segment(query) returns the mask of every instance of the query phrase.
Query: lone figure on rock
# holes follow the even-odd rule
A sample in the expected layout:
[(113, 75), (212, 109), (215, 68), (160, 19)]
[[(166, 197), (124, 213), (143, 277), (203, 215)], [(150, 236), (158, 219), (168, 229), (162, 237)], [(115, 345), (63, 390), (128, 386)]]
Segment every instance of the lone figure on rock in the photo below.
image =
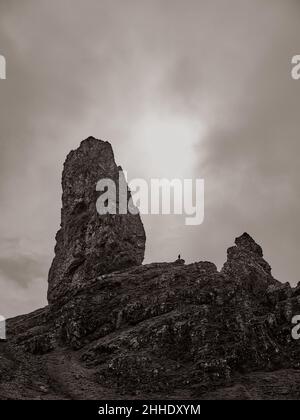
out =
[(181, 255), (179, 253), (177, 260), (174, 262), (177, 264), (185, 264), (185, 260), (181, 259)]

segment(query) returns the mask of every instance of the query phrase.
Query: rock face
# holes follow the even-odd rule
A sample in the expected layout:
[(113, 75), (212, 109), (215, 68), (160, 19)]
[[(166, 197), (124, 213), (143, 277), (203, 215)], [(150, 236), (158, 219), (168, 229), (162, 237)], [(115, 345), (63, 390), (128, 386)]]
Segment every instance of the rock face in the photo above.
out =
[[(55, 256), (49, 274), (48, 302), (53, 303), (72, 289), (80, 287), (89, 279), (101, 274), (107, 273), (142, 263), (145, 249), (145, 232), (139, 214), (113, 214), (99, 215), (95, 206), (100, 193), (96, 191), (96, 186), (99, 180), (107, 178), (115, 182), (117, 188), (116, 205), (118, 213), (119, 207), (119, 174), (122, 170), (116, 165), (112, 149), (109, 143), (90, 137), (83, 141), (77, 150), (70, 152), (64, 165), (62, 180), (63, 193), (62, 198), (61, 227), (56, 236)], [(131, 198), (126, 188), (125, 192), (127, 201)]]
[(81, 289), (71, 289), (70, 293), (46, 308), (8, 321), (8, 341), (0, 344), (0, 398), (47, 398), (81, 399), (146, 398), (257, 399), (300, 399), (300, 343), (291, 336), (293, 315), (300, 314), (300, 287), (292, 288), (275, 280), (263, 259), (261, 248), (246, 234), (236, 239), (236, 246), (228, 249), (228, 259), (220, 273), (211, 262), (198, 262), (193, 264), (159, 263), (138, 266), (86, 280)]
[[(168, 398), (189, 399), (300, 399), (300, 342), (292, 338), (292, 317), (300, 313), (300, 286), (293, 288), (274, 279), (269, 265), (264, 259), (261, 247), (246, 233), (237, 238), (233, 247), (229, 248), (227, 260), (220, 273), (212, 262), (199, 262), (187, 265), (180, 259), (172, 263), (158, 263), (140, 265), (144, 250), (144, 234), (139, 217), (123, 216), (119, 225), (114, 219), (98, 217), (95, 211), (95, 184), (100, 176), (115, 175), (116, 170), (110, 145), (89, 138), (77, 150), (69, 155), (64, 170), (62, 224), (57, 240), (56, 256), (50, 274), (50, 305), (33, 313), (8, 320), (8, 340), (0, 343), (0, 399), (23, 399), (164, 399)], [(127, 257), (118, 261), (118, 255), (125, 251)]]
[(271, 284), (276, 285), (281, 284), (271, 276), (271, 266), (264, 260), (262, 248), (253, 240), (249, 234), (246, 233), (235, 239), (236, 246), (230, 247), (227, 251), (227, 261), (224, 265), (221, 272), (234, 278), (240, 282), (243, 288), (247, 287), (251, 289), (252, 292), (258, 294)]

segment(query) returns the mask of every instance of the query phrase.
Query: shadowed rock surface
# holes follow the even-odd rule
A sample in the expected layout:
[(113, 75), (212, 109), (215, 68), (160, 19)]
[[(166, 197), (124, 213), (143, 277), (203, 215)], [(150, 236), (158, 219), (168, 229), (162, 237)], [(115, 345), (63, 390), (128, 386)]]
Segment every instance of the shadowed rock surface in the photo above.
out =
[[(78, 287), (88, 279), (104, 273), (110, 272), (142, 263), (145, 250), (145, 233), (139, 214), (108, 214), (99, 216), (96, 205), (100, 193), (96, 191), (96, 186), (99, 180), (107, 178), (115, 182), (117, 189), (116, 211), (119, 209), (119, 172), (123, 170), (116, 165), (111, 145), (106, 142), (90, 137), (83, 141), (78, 149), (70, 152), (64, 165), (62, 180), (63, 193), (62, 198), (61, 227), (56, 236), (55, 256), (49, 274), (48, 302), (52, 303), (71, 289)], [(126, 202), (131, 198), (130, 192), (125, 188)]]
[[(103, 274), (92, 275), (93, 269), (89, 264), (101, 258), (97, 248), (88, 242), (88, 249), (95, 251), (94, 256), (84, 254), (86, 259), (77, 274), (76, 287), (72, 287), (74, 280), (60, 276), (74, 257), (68, 247), (61, 249), (63, 243), (60, 238), (52, 275), (59, 274), (53, 284), (49, 281), (51, 305), (27, 315), (17, 317), (8, 321), (8, 341), (0, 343), (0, 399), (108, 399), (129, 398), (272, 399), (300, 399), (300, 342), (291, 338), (292, 316), (300, 313), (300, 287), (293, 288), (287, 283), (283, 284), (273, 278), (269, 264), (264, 260), (262, 249), (247, 233), (235, 239), (235, 246), (228, 249), (228, 257), (221, 271), (208, 261), (185, 265), (183, 261), (171, 263), (154, 263), (146, 265), (135, 265)], [(67, 243), (74, 244), (77, 237), (77, 228), (73, 231), (68, 224), (74, 203), (72, 193), (63, 196), (62, 232), (58, 236), (66, 235)], [(100, 144), (102, 146), (111, 157), (110, 146)], [(93, 145), (95, 140), (89, 140), (82, 146)], [(107, 261), (112, 261), (113, 255), (107, 254)], [(114, 267), (108, 263), (108, 272)], [(113, 238), (115, 226), (111, 226)]]

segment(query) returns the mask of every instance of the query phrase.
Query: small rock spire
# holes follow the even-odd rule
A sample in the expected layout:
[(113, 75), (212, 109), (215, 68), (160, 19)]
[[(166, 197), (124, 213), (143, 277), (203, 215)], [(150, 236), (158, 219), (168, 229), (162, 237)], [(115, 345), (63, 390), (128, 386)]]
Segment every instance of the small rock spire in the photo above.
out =
[(247, 233), (245, 232), (240, 236), (235, 239), (235, 242), (236, 246), (247, 251), (252, 252), (256, 254), (260, 257), (263, 257), (263, 252), (261, 246), (257, 244), (253, 238)]

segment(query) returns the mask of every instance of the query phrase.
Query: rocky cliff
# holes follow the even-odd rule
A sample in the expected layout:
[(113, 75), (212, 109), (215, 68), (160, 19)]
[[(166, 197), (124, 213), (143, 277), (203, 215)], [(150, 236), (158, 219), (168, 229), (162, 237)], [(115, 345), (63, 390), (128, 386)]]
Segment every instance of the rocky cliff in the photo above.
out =
[[(120, 187), (120, 176), (125, 179), (121, 168), (116, 165), (111, 145), (106, 142), (90, 137), (83, 141), (78, 149), (70, 152), (65, 162), (62, 179), (62, 185), (63, 193), (62, 198), (61, 227), (56, 236), (55, 258), (50, 269), (49, 276), (48, 301), (52, 303), (63, 295), (67, 294), (69, 290), (84, 285), (87, 280), (101, 274), (110, 272), (142, 263), (145, 249), (145, 232), (139, 214), (120, 214), (119, 203), (120, 194), (125, 194), (126, 205), (131, 198), (130, 192), (126, 188), (124, 193)], [(95, 190), (100, 179), (108, 179), (114, 182), (116, 189), (115, 197), (111, 197), (116, 207), (116, 214), (99, 214), (96, 205), (100, 193)]]
[(237, 238), (234, 246), (228, 249), (228, 258), (220, 272), (213, 263), (200, 261), (186, 266), (183, 262), (142, 264), (144, 249), (144, 232), (139, 216), (121, 215), (118, 223), (113, 219), (95, 214), (95, 183), (100, 177), (117, 174), (110, 144), (89, 139), (69, 155), (64, 168), (62, 225), (57, 237), (56, 256), (49, 275), (49, 306), (27, 315), (17, 317), (8, 321), (8, 341), (0, 343), (0, 398), (75, 399), (139, 398), (265, 399), (280, 398), (300, 398), (300, 353), (299, 342), (291, 337), (291, 318), (300, 312), (300, 287), (293, 288), (274, 279), (269, 265), (264, 259), (261, 247), (246, 233)]

